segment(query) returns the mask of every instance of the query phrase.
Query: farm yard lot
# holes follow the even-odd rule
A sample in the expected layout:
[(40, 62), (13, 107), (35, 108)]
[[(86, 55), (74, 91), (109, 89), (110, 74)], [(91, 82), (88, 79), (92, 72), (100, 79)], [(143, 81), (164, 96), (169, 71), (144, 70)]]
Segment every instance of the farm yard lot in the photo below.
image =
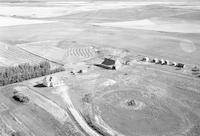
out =
[[(181, 73), (165, 72), (161, 71), (160, 68), (155, 65), (147, 66), (149, 65), (139, 64), (136, 63), (131, 66), (125, 66), (119, 71), (110, 71), (95, 67), (90, 69), (87, 73), (72, 75), (67, 71), (55, 74), (58, 77), (63, 80), (66, 85), (68, 86), (66, 90), (73, 104), (78, 111), (80, 111), (83, 116), (89, 113), (90, 117), (94, 119), (98, 116), (110, 127), (120, 133), (127, 136), (135, 134), (142, 135), (149, 134), (153, 135), (160, 134), (158, 135), (168, 134), (169, 136), (177, 134), (177, 135), (182, 134), (192, 133), (192, 128), (197, 126), (200, 121), (199, 108), (198, 109), (199, 101), (199, 90), (200, 86), (198, 85), (199, 79), (187, 78), (183, 78)], [(2, 89), (3, 95), (9, 98), (10, 94), (8, 90), (15, 89), (29, 96), (31, 102), (37, 105), (39, 109), (44, 110), (55, 119), (62, 124), (62, 120), (71, 119), (64, 116), (63, 110), (67, 110), (67, 106), (65, 102), (59, 94), (59, 88), (35, 87), (34, 86), (42, 81), (42, 78), (39, 78), (27, 81), (20, 85), (14, 85), (8, 89)], [(126, 106), (126, 102), (133, 99), (143, 105), (140, 109), (135, 109)], [(91, 95), (89, 105), (91, 105), (93, 110), (88, 109), (88, 104), (84, 104), (83, 99), (87, 94)], [(22, 110), (17, 109), (13, 111), (19, 112)], [(9, 106), (7, 101), (4, 101), (5, 104)], [(20, 113), (14, 113), (17, 115), (20, 117)], [(61, 108), (58, 108), (54, 103), (55, 103)], [(147, 124), (151, 121), (151, 125)], [(31, 104), (23, 106), (26, 107)], [(58, 115), (57, 112), (61, 112)], [(26, 109), (23, 110), (25, 113)]]
[[(90, 71), (89, 74), (77, 75), (74, 80), (71, 76), (72, 84), (69, 79), (65, 82), (70, 86), (69, 93), (74, 105), (81, 111), (83, 111), (83, 115), (89, 115), (95, 120), (96, 116), (100, 116), (111, 128), (125, 135), (130, 136), (135, 134), (140, 135), (172, 135), (177, 135), (187, 133), (191, 133), (189, 129), (191, 126), (195, 126), (198, 121), (200, 116), (199, 112), (199, 108), (195, 107), (199, 104), (199, 90), (200, 86), (198, 84), (199, 80), (188, 79), (183, 77), (160, 71), (160, 70), (152, 65), (156, 69), (149, 69), (147, 65), (138, 65), (136, 64), (132, 67), (126, 67), (119, 71), (108, 71), (99, 69), (99, 70)], [(126, 101), (131, 100), (131, 99), (140, 102), (144, 105), (141, 109), (136, 109), (126, 106)], [(88, 97), (91, 99), (92, 110), (86, 105), (82, 103), (83, 97), (88, 94), (92, 97)], [(194, 116), (196, 121), (192, 120)], [(127, 75), (123, 74), (127, 72)], [(188, 132), (184, 131), (188, 129)], [(196, 103), (196, 106), (193, 104)], [(82, 84), (75, 84), (80, 83)]]
[[(189, 136), (200, 135), (200, 96), (199, 73), (193, 75), (191, 68), (195, 66), (200, 67), (200, 61), (199, 57), (200, 51), (199, 15), (200, 15), (199, 2), (175, 2), (171, 0), (163, 2), (137, 2), (133, 0), (129, 1), (115, 0), (117, 1), (105, 1), (97, 0), (93, 1), (69, 1), (61, 2), (57, 1), (29, 2), (12, 3), (6, 2), (0, 4), (0, 22), (2, 19), (5, 23), (0, 24), (0, 65), (5, 67), (27, 62), (34, 64), (46, 59), (56, 63), (63, 64), (67, 71), (54, 74), (56, 76), (66, 84), (60, 91), (57, 87), (53, 88), (45, 87), (33, 87), (37, 84), (41, 84), (43, 77), (37, 78), (0, 88), (0, 126), (7, 135), (15, 131), (23, 131), (25, 134), (34, 136), (63, 136), (73, 132), (75, 136), (83, 135), (88, 132), (91, 136), (97, 132), (102, 133), (107, 129), (109, 133), (127, 136), (131, 136), (135, 135), (140, 136), (181, 136), (179, 135)], [(128, 58), (127, 65), (123, 65), (119, 70), (106, 70), (90, 64), (100, 64), (104, 57), (125, 59)], [(185, 64), (186, 68), (178, 69), (177, 67), (157, 64), (146, 62), (141, 62), (138, 58), (145, 56), (152, 58), (157, 58)], [(26, 104), (22, 104), (15, 102), (11, 97), (14, 91), (19, 91), (26, 95), (30, 98), (30, 102)], [(83, 68), (88, 68), (85, 72)], [(73, 114), (78, 116), (74, 118)], [(11, 20), (15, 20), (8, 24)], [(87, 129), (90, 131), (83, 131)]]

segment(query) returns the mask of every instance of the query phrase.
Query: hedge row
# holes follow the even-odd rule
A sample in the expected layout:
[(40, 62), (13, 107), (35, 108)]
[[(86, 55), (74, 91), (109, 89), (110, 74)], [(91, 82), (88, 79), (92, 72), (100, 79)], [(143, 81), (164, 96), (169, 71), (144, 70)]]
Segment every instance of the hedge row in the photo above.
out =
[(59, 67), (52, 70), (51, 69), (50, 63), (46, 61), (45, 61), (38, 64), (32, 65), (28, 63), (20, 64), (17, 66), (6, 67), (1, 69), (0, 72), (0, 86), (4, 86), (5, 85), (19, 82), (33, 78), (38, 77), (44, 76), (50, 74), (66, 70), (62, 67)]

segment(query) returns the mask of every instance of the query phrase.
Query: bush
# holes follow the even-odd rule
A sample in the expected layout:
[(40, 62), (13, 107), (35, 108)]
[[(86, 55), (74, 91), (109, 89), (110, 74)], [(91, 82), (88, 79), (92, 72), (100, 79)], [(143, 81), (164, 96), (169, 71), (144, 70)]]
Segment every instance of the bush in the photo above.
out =
[(15, 92), (13, 96), (13, 99), (18, 102), (23, 103), (28, 103), (29, 102), (29, 98), (23, 94), (21, 93)]

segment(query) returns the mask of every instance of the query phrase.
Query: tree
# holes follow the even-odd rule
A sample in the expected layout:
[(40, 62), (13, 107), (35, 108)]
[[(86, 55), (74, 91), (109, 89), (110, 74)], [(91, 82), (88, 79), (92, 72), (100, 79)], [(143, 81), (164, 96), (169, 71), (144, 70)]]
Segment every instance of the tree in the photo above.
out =
[(3, 68), (0, 72), (0, 86), (9, 84), (19, 82), (33, 78), (43, 76), (54, 73), (66, 70), (62, 67), (59, 67), (52, 70), (51, 69), (50, 63), (47, 61), (43, 61), (45, 62), (39, 62), (41, 63), (32, 65), (28, 63), (20, 64), (17, 66), (11, 67), (7, 67)]

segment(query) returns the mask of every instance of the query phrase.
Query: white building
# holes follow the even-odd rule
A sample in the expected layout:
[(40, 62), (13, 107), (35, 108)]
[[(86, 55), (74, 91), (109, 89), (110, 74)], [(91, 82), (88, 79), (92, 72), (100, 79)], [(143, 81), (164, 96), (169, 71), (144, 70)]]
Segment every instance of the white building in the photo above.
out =
[(159, 60), (156, 58), (154, 58), (153, 61), (156, 65), (157, 64), (159, 63)]
[(169, 60), (165, 60), (166, 65), (170, 65), (170, 64)]
[(163, 59), (160, 60), (161, 65), (164, 65), (165, 64), (165, 60)]
[(122, 66), (122, 64), (118, 58), (115, 62), (115, 69), (117, 70), (121, 68)]
[(144, 57), (142, 60), (142, 61), (149, 62), (151, 60), (147, 57)]
[(57, 77), (50, 75), (51, 76), (46, 76), (43, 80), (43, 85), (47, 86), (48, 87), (54, 87), (63, 85), (63, 81), (60, 81)]

